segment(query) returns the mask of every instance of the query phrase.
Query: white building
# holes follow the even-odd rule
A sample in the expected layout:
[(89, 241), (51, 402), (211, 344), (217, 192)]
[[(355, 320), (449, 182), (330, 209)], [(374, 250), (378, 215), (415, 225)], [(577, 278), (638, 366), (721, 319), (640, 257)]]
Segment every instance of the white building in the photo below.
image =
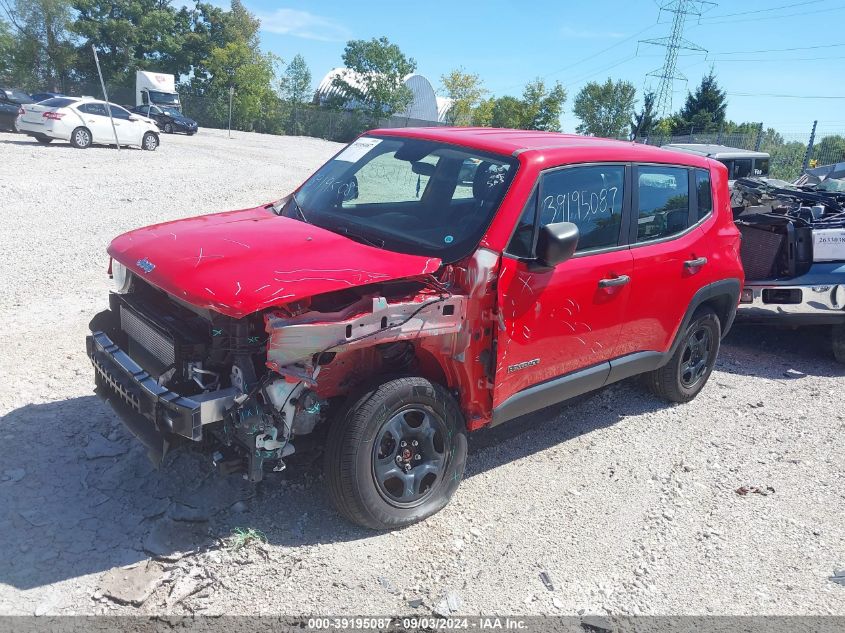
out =
[[(413, 98), (406, 110), (395, 115), (430, 122), (443, 122), (440, 111), (442, 98), (437, 97), (431, 83), (425, 76), (415, 73), (404, 77), (403, 82), (411, 91)], [(335, 68), (328, 72), (320, 83), (315, 95), (315, 103), (322, 104), (332, 98), (344, 96), (342, 90), (334, 85), (334, 79), (339, 76), (344, 78), (346, 82), (365, 92), (366, 88), (361, 75), (347, 68)], [(348, 100), (345, 106), (349, 109), (353, 109), (357, 106), (354, 100)]]

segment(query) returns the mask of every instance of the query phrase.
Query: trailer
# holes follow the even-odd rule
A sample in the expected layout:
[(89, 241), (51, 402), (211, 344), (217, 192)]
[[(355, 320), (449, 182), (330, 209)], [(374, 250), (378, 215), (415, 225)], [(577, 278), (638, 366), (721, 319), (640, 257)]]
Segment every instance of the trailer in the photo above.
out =
[(155, 105), (181, 109), (181, 103), (176, 88), (175, 75), (148, 71), (136, 71), (136, 106), (149, 105)]

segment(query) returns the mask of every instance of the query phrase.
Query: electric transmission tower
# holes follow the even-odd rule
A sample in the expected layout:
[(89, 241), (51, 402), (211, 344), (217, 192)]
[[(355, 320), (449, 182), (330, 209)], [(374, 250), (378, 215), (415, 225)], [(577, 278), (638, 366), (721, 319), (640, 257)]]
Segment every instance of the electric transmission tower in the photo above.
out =
[(661, 118), (671, 114), (673, 86), (675, 80), (686, 81), (686, 77), (676, 69), (679, 50), (688, 50), (706, 53), (705, 49), (683, 37), (684, 26), (689, 15), (700, 16), (706, 7), (711, 8), (716, 3), (706, 0), (668, 0), (659, 5), (661, 12), (665, 11), (672, 14), (672, 25), (670, 35), (666, 37), (644, 40), (639, 43), (661, 46), (666, 48), (665, 60), (662, 67), (647, 74), (648, 77), (653, 77), (659, 80), (659, 85), (656, 92), (655, 107), (656, 115)]

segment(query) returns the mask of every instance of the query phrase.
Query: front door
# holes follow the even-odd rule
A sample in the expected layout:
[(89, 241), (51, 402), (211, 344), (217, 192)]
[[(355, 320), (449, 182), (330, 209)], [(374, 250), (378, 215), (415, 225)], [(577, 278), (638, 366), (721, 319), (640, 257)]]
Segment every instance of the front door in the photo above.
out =
[(85, 125), (91, 132), (93, 142), (107, 144), (114, 144), (114, 132), (104, 103), (96, 102), (82, 104), (78, 109), (82, 115)]
[[(545, 172), (541, 175), (536, 193), (529, 202), (503, 259), (498, 285), (499, 329), (497, 336), (497, 358), (494, 401), (496, 407), (512, 395), (535, 384), (604, 362), (617, 355), (626, 308), (633, 265), (623, 225), (623, 209), (626, 196), (626, 166), (609, 164), (567, 167)], [(579, 243), (574, 257), (550, 269), (533, 260), (538, 226), (563, 221), (573, 222), (579, 226)]]

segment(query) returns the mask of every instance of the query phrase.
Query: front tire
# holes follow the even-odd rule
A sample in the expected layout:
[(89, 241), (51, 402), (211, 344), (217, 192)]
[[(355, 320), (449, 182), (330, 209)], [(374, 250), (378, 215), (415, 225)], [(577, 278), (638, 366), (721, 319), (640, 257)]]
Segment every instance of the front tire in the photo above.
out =
[(418, 522), (440, 511), (449, 501), (462, 479), (466, 461), (467, 443), (463, 417), (454, 399), (444, 387), (420, 377), (404, 377), (388, 381), (367, 392), (350, 407), (344, 416), (338, 416), (330, 428), (326, 446), (325, 473), (331, 499), (340, 514), (355, 523), (374, 530), (394, 529)]
[(70, 142), (73, 147), (80, 149), (86, 149), (90, 147), (92, 143), (92, 138), (91, 133), (86, 127), (79, 127), (74, 129), (72, 133), (71, 132)]
[(142, 140), (142, 149), (149, 151), (155, 151), (159, 144), (158, 136), (151, 132), (144, 133)]
[(644, 377), (647, 387), (657, 396), (670, 402), (683, 403), (692, 400), (703, 388), (712, 372), (719, 351), (721, 336), (721, 325), (716, 313), (708, 307), (700, 307), (694, 314), (691, 322), (683, 333), (677, 349), (667, 364), (656, 370), (647, 373)]

